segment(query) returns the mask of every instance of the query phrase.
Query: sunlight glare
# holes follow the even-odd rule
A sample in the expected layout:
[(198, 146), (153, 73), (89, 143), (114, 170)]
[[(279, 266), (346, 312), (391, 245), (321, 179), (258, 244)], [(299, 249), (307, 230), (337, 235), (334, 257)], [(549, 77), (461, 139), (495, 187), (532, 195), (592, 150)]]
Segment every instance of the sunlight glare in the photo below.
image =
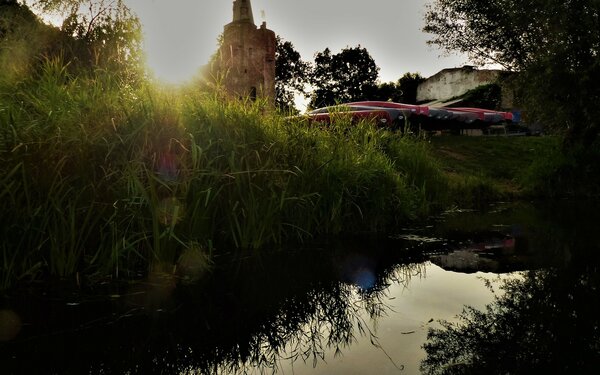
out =
[(164, 82), (176, 84), (185, 82), (192, 78), (198, 72), (199, 68), (208, 63), (210, 57), (217, 49), (217, 39), (223, 29), (223, 25), (230, 21), (231, 7), (220, 1), (211, 0), (207, 1), (187, 0), (154, 0), (148, 4), (148, 0), (126, 0), (127, 5), (138, 15), (142, 24), (147, 65), (156, 78)]

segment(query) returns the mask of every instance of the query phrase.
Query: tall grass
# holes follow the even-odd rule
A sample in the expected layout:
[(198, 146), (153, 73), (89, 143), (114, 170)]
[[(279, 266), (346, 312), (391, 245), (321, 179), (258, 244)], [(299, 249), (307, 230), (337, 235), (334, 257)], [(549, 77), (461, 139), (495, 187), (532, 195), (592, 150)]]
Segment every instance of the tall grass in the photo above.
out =
[(366, 122), (357, 124), (341, 119), (325, 129), (275, 115), (264, 102), (229, 102), (217, 93), (202, 93), (192, 89), (177, 91), (161, 89), (149, 84), (133, 87), (102, 70), (74, 75), (60, 57), (41, 61), (37, 75), (0, 81), (0, 206), (3, 213), (0, 223), (0, 255), (2, 259), (0, 289), (22, 279), (45, 277), (91, 280), (108, 277), (131, 277), (150, 269), (177, 270), (184, 258), (210, 260), (210, 253), (232, 248), (249, 249), (325, 235), (362, 231), (379, 231), (428, 212), (431, 201), (442, 195), (445, 181), (423, 143), (413, 137), (378, 129)]

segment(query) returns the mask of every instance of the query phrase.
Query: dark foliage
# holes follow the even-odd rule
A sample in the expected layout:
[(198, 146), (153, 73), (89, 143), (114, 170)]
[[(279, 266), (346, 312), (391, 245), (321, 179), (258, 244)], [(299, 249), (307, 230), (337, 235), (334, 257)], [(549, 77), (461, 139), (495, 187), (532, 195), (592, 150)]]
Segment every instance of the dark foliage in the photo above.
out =
[(591, 144), (597, 136), (600, 124), (600, 108), (597, 104), (600, 99), (600, 87), (597, 83), (600, 79), (600, 3), (596, 0), (492, 0), (483, 2), (476, 0), (438, 0), (429, 6), (425, 17), (426, 25), (423, 30), (434, 35), (429, 43), (438, 45), (449, 51), (465, 52), (475, 63), (497, 63), (509, 70), (519, 71), (523, 90), (523, 101), (530, 118), (566, 134), (567, 145), (575, 143)]
[(308, 77), (310, 69), (310, 64), (306, 62), (302, 61), (300, 54), (295, 49), (292, 43), (284, 40), (278, 36), (277, 38), (276, 61), (275, 83), (276, 101), (276, 105), (281, 112), (288, 113), (297, 111), (294, 105), (294, 98), (295, 94), (306, 94), (305, 86), (308, 82)]
[(525, 252), (540, 250), (545, 268), (529, 271), (520, 278), (512, 278), (504, 282), (494, 302), (482, 311), (468, 307), (460, 314), (458, 322), (441, 321), (442, 327), (428, 331), (428, 340), (424, 346), (427, 356), (422, 363), (422, 371), (427, 374), (527, 374), (542, 373), (565, 374), (594, 374), (600, 364), (600, 309), (595, 302), (600, 298), (600, 280), (598, 270), (598, 244), (593, 235), (598, 214), (597, 207), (570, 202), (549, 204), (545, 210), (539, 212), (537, 227), (527, 241)]
[(419, 73), (406, 73), (396, 82), (383, 83), (378, 86), (376, 91), (370, 99), (375, 100), (390, 101), (411, 104), (416, 104), (417, 100), (416, 98), (418, 85), (425, 80)]
[(11, 1), (0, 5), (0, 61), (4, 68), (5, 78), (15, 70), (21, 72), (21, 78), (35, 73), (46, 59), (59, 58), (67, 63), (69, 73), (77, 75), (85, 71), (90, 72), (101, 70), (111, 73), (114, 78), (132, 83), (139, 83), (143, 75), (143, 56), (141, 42), (141, 26), (138, 19), (121, 0), (114, 1), (102, 0), (97, 1), (87, 0), (42, 0), (35, 3), (38, 11), (44, 14), (61, 14), (64, 18), (62, 26), (58, 28), (43, 23), (26, 5)]
[(332, 105), (338, 102), (347, 102), (370, 99), (377, 90), (377, 81), (379, 68), (367, 50), (359, 45), (353, 48), (348, 47), (336, 54), (331, 54), (329, 48), (316, 54), (310, 81), (314, 89), (311, 97), (310, 108)]
[(463, 97), (463, 105), (465, 106), (496, 110), (500, 109), (502, 98), (502, 88), (497, 84), (485, 84), (487, 85), (482, 85), (465, 93)]

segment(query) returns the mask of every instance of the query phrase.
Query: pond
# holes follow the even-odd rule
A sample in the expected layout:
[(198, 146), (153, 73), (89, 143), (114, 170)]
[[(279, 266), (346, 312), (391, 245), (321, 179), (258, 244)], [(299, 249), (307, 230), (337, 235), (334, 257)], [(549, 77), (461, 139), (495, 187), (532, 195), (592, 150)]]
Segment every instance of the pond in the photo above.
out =
[(322, 241), (305, 248), (267, 253), (250, 253), (217, 256), (211, 270), (194, 272), (184, 278), (157, 272), (141, 283), (104, 284), (81, 291), (33, 285), (4, 297), (0, 304), (0, 374), (272, 374), (373, 374), (464, 373), (530, 373), (539, 369), (552, 373), (590, 373), (600, 365), (599, 252), (598, 233), (600, 214), (596, 203), (560, 201), (542, 203), (498, 203), (483, 211), (453, 211), (385, 237)]

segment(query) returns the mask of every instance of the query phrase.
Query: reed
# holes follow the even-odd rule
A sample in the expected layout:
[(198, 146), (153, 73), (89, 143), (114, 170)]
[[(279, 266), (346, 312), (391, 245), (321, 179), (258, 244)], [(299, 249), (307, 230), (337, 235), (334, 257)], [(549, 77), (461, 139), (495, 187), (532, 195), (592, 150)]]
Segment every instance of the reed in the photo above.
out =
[(302, 241), (317, 236), (362, 231), (382, 231), (429, 211), (431, 203), (443, 194), (444, 179), (421, 139), (375, 128), (368, 122), (354, 124), (342, 118), (325, 128), (283, 118), (270, 110), (266, 102), (230, 102), (218, 92), (164, 89), (146, 82), (134, 86), (103, 70), (75, 72), (59, 57), (42, 60), (35, 75), (0, 81), (0, 186), (2, 278), (0, 288), (6, 288), (21, 279), (51, 277), (93, 282), (108, 277), (131, 277), (155, 269), (188, 270), (191, 253), (197, 269), (207, 270), (212, 252), (234, 248), (254, 249), (290, 241)]

